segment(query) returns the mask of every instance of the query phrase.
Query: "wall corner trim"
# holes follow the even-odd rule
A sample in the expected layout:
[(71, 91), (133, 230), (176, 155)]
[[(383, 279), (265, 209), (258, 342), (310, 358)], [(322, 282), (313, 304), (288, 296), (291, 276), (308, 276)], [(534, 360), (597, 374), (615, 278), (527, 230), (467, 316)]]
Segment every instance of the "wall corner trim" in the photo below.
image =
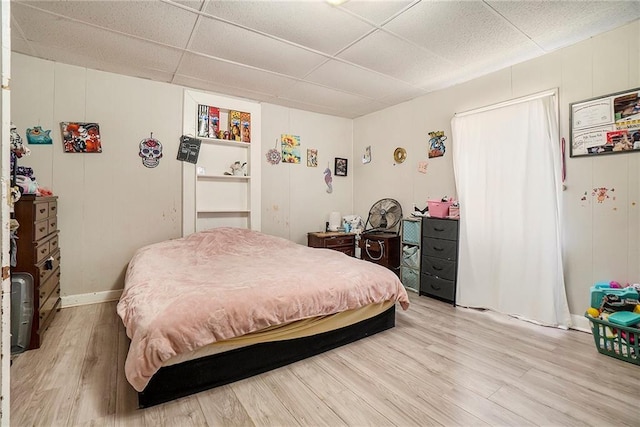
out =
[(583, 332), (592, 333), (591, 328), (589, 324), (589, 321), (583, 316), (579, 315), (571, 314), (571, 318), (572, 324), (571, 329), (577, 330)]
[(101, 303), (113, 301), (117, 301), (120, 297), (123, 291), (122, 289), (118, 290), (115, 290), (82, 294), (63, 296), (61, 298), (61, 307), (64, 308), (85, 305)]

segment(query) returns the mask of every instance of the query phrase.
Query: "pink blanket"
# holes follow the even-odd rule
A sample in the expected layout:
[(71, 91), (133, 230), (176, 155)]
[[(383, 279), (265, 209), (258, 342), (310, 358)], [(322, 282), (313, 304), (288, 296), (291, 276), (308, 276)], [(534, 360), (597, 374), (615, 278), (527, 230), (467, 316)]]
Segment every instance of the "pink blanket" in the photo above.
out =
[(130, 262), (125, 279), (125, 287), (117, 308), (131, 342), (125, 365), (126, 377), (136, 390), (142, 391), (152, 376), (165, 361), (176, 355), (192, 351), (203, 346), (270, 327), (306, 318), (331, 314), (389, 300), (398, 301), (405, 310), (409, 307), (408, 297), (400, 281), (390, 270), (375, 264), (353, 258), (332, 250), (309, 248), (284, 239), (245, 229), (217, 228), (145, 247), (138, 250)]

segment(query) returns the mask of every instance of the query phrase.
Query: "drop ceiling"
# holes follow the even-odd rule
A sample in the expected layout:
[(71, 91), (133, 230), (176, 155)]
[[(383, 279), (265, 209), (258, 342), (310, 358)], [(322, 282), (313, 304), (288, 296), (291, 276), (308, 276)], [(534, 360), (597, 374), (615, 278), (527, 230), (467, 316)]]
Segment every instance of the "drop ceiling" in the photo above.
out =
[(49, 60), (169, 83), (311, 111), (349, 118), (355, 118), (489, 73), (545, 54), (623, 25), (640, 18), (640, 1), (370, 1), (350, 0), (336, 6), (320, 0), (274, 1), (151, 0), (141, 1), (23, 1), (11, 0), (11, 35), (12, 51)]

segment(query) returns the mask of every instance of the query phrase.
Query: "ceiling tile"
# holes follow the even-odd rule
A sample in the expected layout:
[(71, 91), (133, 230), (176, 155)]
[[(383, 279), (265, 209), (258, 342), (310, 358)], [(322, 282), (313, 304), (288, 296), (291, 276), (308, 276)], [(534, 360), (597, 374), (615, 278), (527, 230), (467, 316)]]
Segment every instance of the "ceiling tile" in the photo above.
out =
[(305, 82), (298, 82), (285, 89), (279, 97), (284, 99), (322, 106), (329, 108), (333, 108), (337, 110), (348, 111), (353, 109), (364, 102), (371, 102), (371, 99), (366, 98)]
[(173, 3), (182, 5), (197, 11), (200, 11), (203, 6), (205, 2), (204, 0), (160, 0), (166, 3)]
[(197, 14), (169, 4), (157, 1), (85, 1), (30, 1), (12, 2), (12, 9), (16, 6), (32, 10), (27, 5), (69, 17), (80, 21), (176, 47), (184, 48), (188, 41), (197, 17)]
[(47, 49), (55, 49), (59, 52), (67, 52), (78, 57), (82, 57), (105, 64), (128, 64), (132, 67), (139, 67), (172, 73), (177, 67), (181, 54), (178, 50), (138, 39), (129, 38), (123, 35), (92, 27), (85, 24), (53, 16), (47, 13), (26, 7), (16, 7), (12, 5), (12, 14), (23, 30), (25, 34), (26, 39), (36, 46), (39, 56), (50, 59), (56, 59), (47, 53)]
[(23, 53), (34, 56), (38, 54), (37, 53), (27, 40), (24, 38), (24, 34), (15, 18), (11, 15), (11, 22), (10, 20), (11, 30), (11, 50)]
[(376, 31), (353, 45), (338, 55), (338, 57), (367, 68), (417, 85), (423, 84), (433, 78), (444, 75), (454, 65), (423, 49), (417, 47), (413, 44), (383, 31)]
[(460, 66), (465, 66), (476, 61), (485, 61), (490, 57), (507, 56), (512, 52), (529, 45), (534, 49), (538, 49), (530, 40), (501, 18), (482, 2), (422, 2), (412, 8), (410, 13), (404, 13), (384, 26), (385, 29), (393, 32)]
[(547, 51), (553, 50), (573, 44), (591, 37), (595, 33), (605, 32), (623, 25), (636, 19), (640, 18), (640, 1), (562, 1), (548, 2), (526, 1), (515, 2), (495, 1), (488, 1), (489, 5), (505, 17)]
[(183, 60), (176, 74), (189, 77), (193, 77), (202, 80), (209, 80), (225, 86), (258, 92), (266, 94), (269, 93), (276, 96), (280, 93), (288, 86), (293, 84), (297, 81), (275, 74), (234, 64), (189, 53), (185, 53)]
[(345, 9), (372, 22), (376, 25), (380, 25), (409, 5), (415, 1), (405, 1), (397, 0), (395, 1), (349, 1), (338, 7), (341, 9)]
[[(303, 77), (310, 71), (325, 61), (326, 57), (281, 41), (229, 24), (212, 19), (202, 17), (194, 34), (190, 50), (276, 72), (296, 77)], [(241, 45), (238, 40), (242, 40)]]
[(306, 111), (310, 111), (322, 114), (330, 115), (332, 116), (347, 117), (342, 110), (336, 109), (336, 108), (319, 105), (306, 103), (298, 101), (279, 98), (277, 98), (267, 102), (274, 104), (279, 105), (290, 108), (298, 109)]
[(305, 80), (331, 87), (372, 99), (381, 98), (392, 94), (397, 91), (404, 91), (411, 87), (407, 84), (402, 82), (371, 71), (366, 70), (337, 60), (330, 60), (319, 67), (307, 76)]
[(377, 99), (378, 102), (385, 105), (385, 107), (392, 106), (400, 103), (405, 102), (423, 95), (427, 94), (427, 91), (423, 89), (413, 89), (410, 91), (398, 92), (388, 96), (381, 98)]
[(23, 39), (16, 37), (12, 35), (11, 44), (11, 50), (17, 52), (32, 56), (36, 55), (36, 52), (32, 46), (28, 42)]
[(325, 2), (315, 1), (208, 1), (204, 12), (227, 20), (292, 42), (322, 52), (333, 55), (355, 40), (375, 28)]
[[(130, 76), (137, 77), (163, 82), (170, 82), (173, 76), (172, 72), (163, 71), (141, 67), (137, 64), (123, 62), (117, 63), (110, 61), (104, 61), (94, 57), (85, 56), (77, 50), (71, 49), (66, 49), (55, 47), (42, 45), (38, 43), (33, 43), (34, 47), (40, 52), (44, 53), (38, 57), (45, 59), (65, 64)], [(29, 51), (22, 51), (17, 48), (12, 50), (29, 55)]]
[(210, 91), (218, 93), (252, 100), (257, 101), (271, 102), (275, 97), (269, 94), (252, 91), (241, 88), (226, 86), (215, 81), (209, 80), (203, 80), (181, 75), (176, 75), (171, 83), (197, 89)]

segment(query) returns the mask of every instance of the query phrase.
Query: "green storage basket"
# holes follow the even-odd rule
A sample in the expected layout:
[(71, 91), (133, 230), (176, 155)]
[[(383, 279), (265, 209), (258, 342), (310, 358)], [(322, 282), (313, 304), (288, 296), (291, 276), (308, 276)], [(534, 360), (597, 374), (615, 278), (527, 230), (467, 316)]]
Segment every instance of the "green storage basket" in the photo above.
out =
[(408, 289), (419, 293), (419, 281), (420, 279), (418, 271), (413, 269), (402, 266), (401, 269), (401, 281), (404, 286)]
[(598, 318), (594, 318), (586, 314), (585, 316), (590, 322), (591, 327), (595, 343), (599, 353), (607, 355), (633, 364), (640, 365), (640, 344), (639, 346), (640, 329), (618, 325)]
[(420, 245), (421, 236), (420, 232), (421, 226), (420, 220), (412, 219), (402, 219), (402, 242), (416, 245)]

